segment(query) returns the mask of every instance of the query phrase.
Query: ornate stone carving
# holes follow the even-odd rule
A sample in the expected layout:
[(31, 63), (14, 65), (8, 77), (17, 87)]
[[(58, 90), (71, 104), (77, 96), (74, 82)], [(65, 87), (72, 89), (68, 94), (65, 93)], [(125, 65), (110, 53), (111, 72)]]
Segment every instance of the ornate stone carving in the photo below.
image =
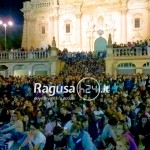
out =
[(111, 34), (109, 34), (108, 41), (108, 46), (112, 46), (112, 41)]
[(52, 47), (56, 48), (56, 44), (55, 37), (53, 37), (52, 43)]

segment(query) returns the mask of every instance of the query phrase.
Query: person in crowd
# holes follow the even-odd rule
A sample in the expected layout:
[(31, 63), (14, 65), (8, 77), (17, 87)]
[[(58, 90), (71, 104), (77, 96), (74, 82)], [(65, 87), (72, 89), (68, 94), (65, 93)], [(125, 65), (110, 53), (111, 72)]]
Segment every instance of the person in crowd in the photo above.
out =
[(3, 122), (5, 124), (9, 123), (11, 118), (11, 115), (9, 109), (6, 108), (2, 109), (2, 110), (0, 114), (0, 122)]
[(142, 140), (144, 147), (145, 145), (145, 150), (148, 150), (150, 146), (150, 121), (148, 117), (144, 114), (144, 115), (141, 116), (139, 122), (137, 129), (137, 130), (140, 140)]
[(69, 139), (68, 144), (67, 146), (72, 150), (82, 150), (80, 149), (84, 150), (82, 149), (91, 150), (96, 150), (96, 148), (91, 139), (89, 134), (87, 133), (89, 132), (84, 131), (81, 126), (81, 123), (79, 122), (75, 122), (72, 127), (70, 133), (70, 135)]
[(98, 135), (98, 132), (96, 118), (94, 112), (92, 113), (87, 113), (88, 119), (88, 133), (89, 133), (91, 138), (92, 138), (93, 141), (95, 141)]
[(30, 129), (31, 129), (29, 133), (23, 137), (21, 141), (20, 142), (19, 150), (23, 149), (22, 148), (30, 150), (34, 149), (43, 150), (46, 142), (46, 138), (43, 133), (39, 130), (39, 128), (38, 124), (33, 124)]
[[(10, 76), (7, 78), (0, 75), (0, 121), (1, 133), (4, 137), (8, 136), (14, 140), (14, 145), (18, 142), (18, 138), (22, 141), (21, 144), (24, 143), (21, 147), (31, 146), (35, 147), (35, 143), (39, 147), (40, 142), (49, 149), (68, 148), (70, 145), (64, 141), (65, 145), (59, 147), (56, 141), (61, 141), (61, 137), (59, 140), (59, 135), (70, 143), (73, 143), (73, 148), (85, 147), (85, 141), (80, 136), (83, 134), (87, 139), (91, 146), (93, 142), (106, 149), (117, 148), (122, 143), (128, 150), (129, 146), (125, 141), (129, 142), (131, 137), (133, 138), (137, 146), (144, 146), (146, 150), (148, 146), (149, 121), (150, 115), (150, 103), (149, 82), (150, 76), (146, 74), (133, 74), (135, 75), (117, 74), (115, 77), (109, 74), (105, 74), (105, 63), (104, 58), (86, 52), (78, 53), (71, 53), (66, 50), (59, 53), (60, 59), (66, 62), (63, 70), (59, 75), (41, 76), (24, 76), (18, 77)], [(73, 94), (63, 93), (51, 97), (37, 90), (37, 91), (34, 95), (33, 92), (34, 83), (37, 82), (47, 86), (54, 85), (76, 86), (80, 80), (88, 76), (97, 79), (100, 85), (101, 91), (97, 98), (89, 102), (90, 95), (94, 96), (95, 94), (93, 90), (91, 94), (85, 94), (84, 97), (87, 100), (82, 100), (78, 95), (76, 90)], [(126, 138), (124, 137), (119, 141), (115, 131), (117, 126), (115, 122), (122, 122), (126, 124), (129, 130), (130, 131), (123, 130), (128, 133), (130, 133)], [(39, 132), (44, 141), (36, 142), (32, 139), (33, 135)], [(80, 130), (76, 129), (75, 133), (71, 134), (72, 128), (77, 120), (81, 126)], [(31, 124), (38, 124), (38, 128), (33, 134)], [(134, 43), (131, 42), (132, 48), (135, 46), (141, 46), (142, 42), (139, 41)], [(54, 128), (59, 126), (61, 128), (55, 132)], [(112, 116), (116, 116), (117, 119), (111, 120)], [(23, 143), (26, 138), (30, 142)], [(82, 144), (77, 142), (76, 140), (82, 140)], [(49, 144), (53, 139), (52, 148)], [(117, 47), (124, 47), (123, 43)], [(66, 135), (66, 129), (70, 131)], [(94, 88), (94, 83), (90, 83)], [(31, 129), (31, 136), (28, 136), (30, 132)], [(110, 89), (106, 91), (106, 87)], [(97, 136), (99, 137), (95, 142)]]
[(122, 123), (117, 124), (116, 131), (117, 140), (116, 141), (117, 144), (116, 149), (132, 150), (138, 150), (138, 148), (130, 131), (129, 130), (128, 125), (124, 122)]
[(77, 119), (77, 115), (76, 114), (72, 114), (71, 120), (69, 121), (65, 124), (64, 128), (66, 132), (66, 134), (69, 134), (72, 126), (75, 121), (76, 123)]
[(96, 143), (98, 148), (103, 149), (103, 148), (107, 148), (107, 147), (110, 143), (115, 149), (116, 147), (116, 135), (114, 131), (114, 127), (115, 129), (118, 122), (118, 120), (116, 116), (112, 116), (108, 121), (108, 124), (106, 124), (103, 130), (101, 135), (99, 136), (97, 140), (98, 142)]
[(28, 115), (25, 114), (23, 117), (23, 124), (24, 132), (29, 132), (30, 131), (31, 121), (31, 120)]
[(81, 126), (84, 131), (88, 131), (89, 125), (88, 117), (85, 115), (78, 115), (77, 117), (77, 121), (81, 123)]
[(65, 150), (67, 147), (67, 139), (65, 133), (64, 135), (64, 130), (63, 128), (59, 126), (55, 126), (53, 130), (53, 134), (46, 139), (46, 143), (44, 149), (42, 150), (51, 150), (49, 149), (54, 150), (52, 149), (59, 150)]
[(1, 133), (5, 133), (15, 129), (15, 130), (20, 131), (22, 132), (23, 130), (23, 125), (22, 121), (19, 120), (19, 117), (18, 117), (16, 112), (15, 111), (12, 115), (11, 113), (11, 118), (10, 123), (6, 124), (1, 127), (1, 132), (0, 130)]
[(0, 133), (4, 135), (3, 136), (6, 138), (9, 137), (16, 141), (22, 136), (23, 130), (23, 125), (22, 121), (19, 120), (19, 117), (16, 112), (15, 112), (11, 114), (11, 118), (10, 123), (6, 124), (3, 125), (0, 129)]
[(62, 119), (61, 120), (62, 126), (65, 126), (67, 122), (71, 119), (71, 115), (69, 111), (67, 110), (65, 106), (62, 106), (60, 109), (60, 115), (59, 113), (58, 118)]

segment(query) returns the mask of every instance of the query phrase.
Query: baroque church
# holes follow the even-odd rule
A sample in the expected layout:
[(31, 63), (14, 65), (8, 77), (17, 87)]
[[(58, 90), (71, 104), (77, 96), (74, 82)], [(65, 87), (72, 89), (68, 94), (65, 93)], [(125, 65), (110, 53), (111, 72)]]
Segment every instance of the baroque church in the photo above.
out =
[(31, 47), (36, 48), (45, 48), (49, 45), (51, 45), (54, 36), (56, 41), (56, 46), (61, 50), (66, 48), (70, 51), (94, 51), (94, 44), (95, 40), (99, 37), (98, 32), (100, 30), (104, 31), (103, 37), (107, 39), (110, 33), (112, 37), (112, 42), (122, 43), (126, 43), (129, 41), (145, 40), (150, 38), (150, 0), (31, 0), (23, 3), (23, 7), (21, 10), (24, 15), (24, 21), (22, 43), (22, 47), (28, 51)]

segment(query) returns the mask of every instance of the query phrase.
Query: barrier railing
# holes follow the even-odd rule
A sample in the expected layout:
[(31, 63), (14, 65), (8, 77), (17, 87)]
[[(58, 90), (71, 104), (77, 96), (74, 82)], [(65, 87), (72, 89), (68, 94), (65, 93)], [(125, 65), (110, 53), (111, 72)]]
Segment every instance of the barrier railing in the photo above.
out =
[(129, 48), (125, 47), (126, 48), (113, 48), (113, 56), (117, 56), (121, 57), (122, 55), (122, 57), (127, 56), (143, 56), (148, 55), (147, 48), (143, 49), (140, 47)]
[(7, 60), (7, 59), (11, 60), (15, 59), (16, 60), (31, 59), (40, 59), (49, 58), (51, 55), (50, 51), (26, 51), (24, 52), (0, 52), (0, 60)]

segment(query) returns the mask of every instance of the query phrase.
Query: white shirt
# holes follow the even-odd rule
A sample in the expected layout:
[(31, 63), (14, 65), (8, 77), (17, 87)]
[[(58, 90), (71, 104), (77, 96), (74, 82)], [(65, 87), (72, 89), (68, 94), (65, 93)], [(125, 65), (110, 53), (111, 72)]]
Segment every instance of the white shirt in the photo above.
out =
[(42, 132), (38, 131), (34, 138), (33, 137), (32, 141), (35, 145), (44, 144), (46, 143), (46, 138)]

